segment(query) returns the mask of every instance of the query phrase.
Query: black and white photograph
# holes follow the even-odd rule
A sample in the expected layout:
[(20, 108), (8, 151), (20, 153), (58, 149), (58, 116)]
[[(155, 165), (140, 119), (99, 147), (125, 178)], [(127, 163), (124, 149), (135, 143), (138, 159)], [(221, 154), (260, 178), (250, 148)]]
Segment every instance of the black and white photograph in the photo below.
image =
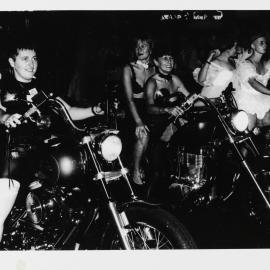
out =
[[(251, 250), (260, 258), (270, 245), (270, 10), (258, 9), (184, 9), (179, 5), (173, 9), (70, 9), (9, 9), (0, 11), (0, 229), (0, 256), (8, 258), (0, 264), (3, 269), (29, 270), (34, 269), (99, 269), (97, 261), (107, 261), (107, 268), (120, 269), (159, 269), (164, 254), (174, 255), (174, 264), (163, 262), (162, 267), (187, 267), (189, 263), (184, 259), (184, 266), (176, 260), (187, 256), (189, 262), (206, 254), (212, 260), (210, 269), (222, 269), (225, 256), (215, 260), (216, 253), (228, 251), (248, 259)], [(148, 258), (147, 264), (136, 267), (136, 262)], [(64, 264), (52, 265), (57, 256)], [(91, 255), (95, 255), (95, 264), (91, 264)], [(248, 266), (258, 267), (262, 264), (258, 262)], [(9, 268), (8, 261), (13, 261), (13, 268)], [(110, 258), (114, 256), (114, 264), (110, 264)]]

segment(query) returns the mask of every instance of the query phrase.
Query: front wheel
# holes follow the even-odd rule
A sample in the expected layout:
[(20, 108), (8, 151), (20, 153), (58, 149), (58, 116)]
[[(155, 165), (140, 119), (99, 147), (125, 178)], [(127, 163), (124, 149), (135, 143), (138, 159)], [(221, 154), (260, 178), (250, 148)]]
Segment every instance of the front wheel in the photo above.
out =
[[(182, 224), (173, 216), (164, 210), (157, 208), (153, 209), (138, 207), (130, 207), (124, 211), (128, 218), (130, 225), (128, 229), (128, 237), (130, 245), (133, 249), (193, 249), (197, 247), (192, 237)], [(105, 231), (101, 247), (103, 249), (121, 249), (122, 247), (120, 239), (117, 232), (111, 223)]]

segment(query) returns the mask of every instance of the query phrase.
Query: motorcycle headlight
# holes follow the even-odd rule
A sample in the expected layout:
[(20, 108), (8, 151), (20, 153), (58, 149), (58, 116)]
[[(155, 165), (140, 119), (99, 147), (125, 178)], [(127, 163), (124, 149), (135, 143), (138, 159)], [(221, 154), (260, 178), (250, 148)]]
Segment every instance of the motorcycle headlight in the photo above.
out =
[(114, 135), (110, 135), (101, 141), (100, 146), (100, 151), (102, 156), (105, 160), (109, 162), (113, 161), (118, 158), (122, 150), (122, 144), (121, 140), (118, 136)]
[(247, 129), (249, 123), (249, 119), (247, 113), (243, 111), (237, 111), (237, 112), (232, 114), (231, 119), (231, 123), (233, 127), (236, 131), (242, 132)]

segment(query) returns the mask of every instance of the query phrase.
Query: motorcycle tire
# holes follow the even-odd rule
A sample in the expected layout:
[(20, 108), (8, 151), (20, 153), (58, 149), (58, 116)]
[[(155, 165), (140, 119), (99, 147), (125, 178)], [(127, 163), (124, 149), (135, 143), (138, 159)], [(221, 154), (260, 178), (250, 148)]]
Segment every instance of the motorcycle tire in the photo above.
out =
[[(131, 248), (133, 249), (193, 249), (197, 248), (193, 238), (181, 222), (165, 210), (158, 208), (150, 209), (152, 208), (134, 207), (129, 207), (125, 212), (131, 226), (130, 233), (134, 235), (129, 237)], [(122, 249), (120, 239), (117, 232), (112, 224), (109, 224), (103, 236), (103, 239), (101, 245), (101, 249), (105, 250), (112, 249)]]

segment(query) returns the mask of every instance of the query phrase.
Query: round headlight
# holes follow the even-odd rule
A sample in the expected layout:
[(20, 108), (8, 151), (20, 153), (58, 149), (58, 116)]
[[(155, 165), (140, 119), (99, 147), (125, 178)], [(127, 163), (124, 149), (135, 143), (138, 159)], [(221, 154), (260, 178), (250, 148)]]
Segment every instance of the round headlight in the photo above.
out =
[(104, 139), (100, 144), (100, 148), (102, 157), (107, 161), (111, 162), (118, 158), (122, 150), (122, 144), (121, 140), (118, 136), (114, 135), (110, 135)]
[(249, 119), (247, 113), (243, 111), (239, 111), (235, 113), (231, 116), (231, 123), (233, 127), (236, 131), (242, 132), (247, 129), (249, 123)]

